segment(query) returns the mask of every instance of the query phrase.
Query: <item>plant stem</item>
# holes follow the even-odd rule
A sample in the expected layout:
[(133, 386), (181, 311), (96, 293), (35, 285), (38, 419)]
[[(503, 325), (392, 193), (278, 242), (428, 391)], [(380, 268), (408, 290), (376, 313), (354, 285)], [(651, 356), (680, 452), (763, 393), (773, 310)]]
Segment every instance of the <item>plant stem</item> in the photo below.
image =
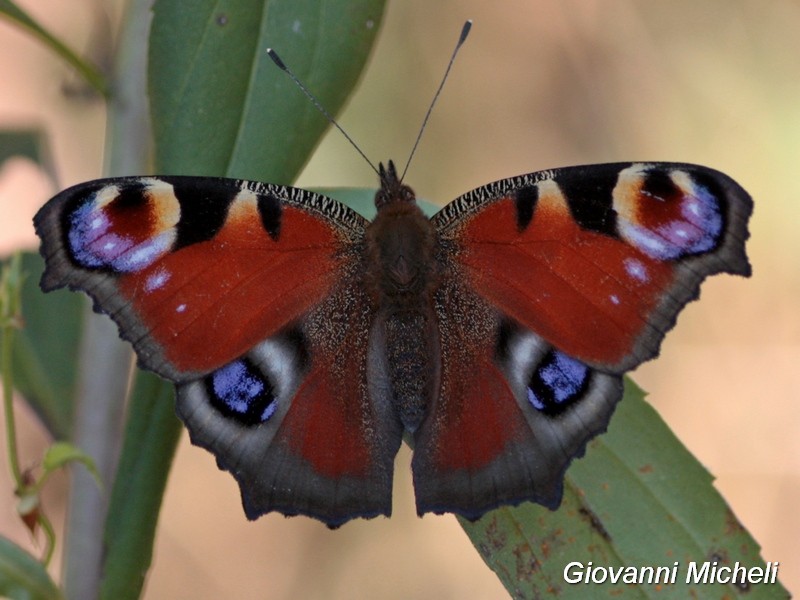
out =
[(130, 349), (117, 338), (115, 325), (107, 318), (92, 314), (87, 304), (82, 338), (79, 351), (81, 370), (79, 378), (73, 437), (74, 443), (95, 461), (104, 487), (101, 491), (87, 470), (78, 464), (70, 467), (72, 477), (64, 549), (64, 584), (66, 597), (75, 600), (91, 600), (97, 597), (98, 586), (102, 575), (102, 548), (104, 519), (108, 508), (108, 494), (115, 472), (131, 359)]
[(42, 561), (46, 569), (48, 567), (52, 558), (55, 548), (55, 544), (56, 536), (52, 524), (43, 512), (40, 512), (38, 516), (38, 522), (44, 532), (46, 540), (45, 552)]
[[(80, 467), (74, 469), (64, 553), (64, 583), (67, 598), (74, 600), (90, 600), (97, 597), (104, 572), (104, 529), (109, 499), (107, 493), (112, 487), (123, 437), (124, 401), (127, 393), (132, 357), (130, 346), (119, 341), (115, 325), (107, 318), (90, 314), (87, 305), (87, 326), (81, 346), (81, 369), (74, 443), (94, 459), (104, 485), (105, 494), (100, 492), (88, 472)], [(114, 95), (109, 99), (106, 174), (115, 174), (144, 172), (146, 168), (149, 125), (147, 121), (145, 76), (147, 43), (150, 15), (150, 2), (146, 0), (131, 0), (122, 21), (114, 72)]]
[(68, 63), (94, 88), (104, 96), (108, 97), (108, 88), (106, 79), (100, 71), (92, 64), (83, 60), (68, 47), (44, 28), (11, 0), (0, 0), (0, 16), (4, 16), (26, 29), (42, 41), (64, 60)]
[(4, 270), (0, 284), (0, 324), (2, 328), (2, 340), (0, 374), (2, 378), (2, 389), (9, 462), (16, 489), (21, 489), (24, 485), (22, 471), (19, 464), (15, 419), (13, 407), (13, 388), (12, 353), (15, 324), (18, 318), (19, 302), (19, 290), (20, 280), (19, 276), (20, 262), (19, 254), (15, 253)]

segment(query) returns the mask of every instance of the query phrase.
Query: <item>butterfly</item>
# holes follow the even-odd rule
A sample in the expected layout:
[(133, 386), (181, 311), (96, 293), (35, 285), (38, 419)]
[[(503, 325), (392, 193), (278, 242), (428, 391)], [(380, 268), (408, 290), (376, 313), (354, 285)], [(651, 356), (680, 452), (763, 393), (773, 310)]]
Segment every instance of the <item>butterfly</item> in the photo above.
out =
[(338, 201), (303, 189), (242, 180), (185, 176), (112, 178), (82, 183), (57, 194), (33, 219), (46, 263), (40, 286), (46, 291), (66, 286), (89, 294), (97, 311), (110, 315), (137, 353), (139, 364), (176, 384), (178, 413), (195, 444), (210, 450), (239, 483), (246, 515), (252, 520), (269, 511), (314, 517), (334, 528), (353, 518), (390, 515), (394, 458), (405, 434), (413, 440), (412, 471), (418, 514), (452, 512), (474, 520), (497, 506), (532, 501), (554, 509), (560, 504), (565, 470), (593, 437), (604, 431), (623, 392), (623, 373), (654, 357), (684, 304), (698, 297), (700, 282), (719, 271), (748, 276), (751, 270), (744, 249), (753, 201), (730, 177), (705, 167), (674, 163), (629, 163), (570, 167), (505, 178), (462, 195), (428, 219), (391, 162), (380, 166), (375, 219), (370, 222)]

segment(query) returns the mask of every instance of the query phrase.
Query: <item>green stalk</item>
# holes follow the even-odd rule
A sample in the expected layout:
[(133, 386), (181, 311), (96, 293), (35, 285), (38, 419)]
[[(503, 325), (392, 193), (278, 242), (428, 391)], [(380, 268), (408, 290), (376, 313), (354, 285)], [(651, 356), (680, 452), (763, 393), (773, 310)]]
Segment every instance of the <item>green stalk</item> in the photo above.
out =
[[(99, 490), (89, 473), (83, 468), (74, 468), (64, 551), (64, 585), (67, 599), (90, 600), (98, 597), (105, 566), (104, 530), (109, 503), (108, 491), (112, 489), (123, 438), (124, 404), (128, 389), (132, 359), (131, 347), (118, 339), (116, 327), (108, 317), (93, 315), (87, 305), (85, 330), (81, 346), (79, 401), (76, 412), (74, 443), (95, 460), (104, 485), (104, 491)], [(114, 66), (114, 95), (109, 98), (108, 111), (106, 175), (146, 172), (149, 130), (144, 87), (150, 8), (148, 0), (131, 0), (123, 18)]]
[(0, 285), (0, 308), (2, 312), (0, 316), (0, 325), (2, 329), (2, 340), (0, 372), (2, 373), (2, 388), (9, 462), (16, 489), (21, 489), (24, 485), (22, 471), (19, 464), (15, 419), (13, 407), (13, 383), (12, 358), (13, 338), (16, 320), (19, 313), (19, 279), (20, 259), (19, 254), (15, 253), (4, 271)]
[(42, 562), (45, 568), (49, 566), (53, 556), (55, 548), (56, 537), (54, 529), (51, 522), (44, 512), (40, 512), (38, 516), (38, 522), (44, 533), (46, 540), (45, 550)]
[(0, 0), (0, 15), (5, 17), (26, 29), (41, 41), (75, 69), (91, 86), (104, 96), (108, 97), (108, 88), (106, 79), (100, 71), (93, 65), (83, 60), (68, 47), (44, 28), (11, 0)]

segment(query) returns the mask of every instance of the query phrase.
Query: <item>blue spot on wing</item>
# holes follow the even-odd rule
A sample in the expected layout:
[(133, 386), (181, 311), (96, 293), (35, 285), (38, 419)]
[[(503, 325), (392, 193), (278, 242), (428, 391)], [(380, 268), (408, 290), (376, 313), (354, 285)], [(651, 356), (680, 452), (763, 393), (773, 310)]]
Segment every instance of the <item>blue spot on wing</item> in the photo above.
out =
[(551, 350), (538, 365), (528, 382), (527, 391), (528, 399), (532, 406), (539, 411), (553, 415), (561, 412), (584, 395), (588, 387), (592, 371), (583, 363), (557, 350)]
[(101, 267), (106, 265), (105, 261), (90, 250), (91, 244), (95, 242), (97, 238), (106, 233), (108, 224), (99, 213), (93, 215), (93, 205), (90, 201), (76, 208), (69, 218), (70, 224), (68, 232), (69, 243), (73, 258), (82, 265), (88, 267)]
[(272, 386), (267, 377), (258, 370), (246, 359), (240, 359), (230, 363), (207, 376), (205, 380), (208, 393), (213, 405), (223, 414), (245, 424), (252, 425), (267, 421), (274, 413), (277, 407), (277, 403)]
[(699, 229), (700, 233), (693, 242), (686, 250), (687, 253), (693, 253), (697, 254), (711, 250), (718, 244), (723, 231), (723, 221), (718, 199), (704, 186), (697, 184), (696, 189), (696, 197), (693, 202), (685, 202), (683, 206), (683, 215), (686, 221), (694, 225)]

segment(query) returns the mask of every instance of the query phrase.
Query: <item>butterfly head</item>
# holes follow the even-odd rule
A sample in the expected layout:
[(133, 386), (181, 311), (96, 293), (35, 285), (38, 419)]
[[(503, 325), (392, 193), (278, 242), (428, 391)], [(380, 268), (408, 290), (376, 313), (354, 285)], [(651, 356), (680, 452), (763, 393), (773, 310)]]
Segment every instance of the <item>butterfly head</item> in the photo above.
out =
[(416, 196), (413, 190), (399, 179), (397, 173), (394, 163), (390, 160), (387, 167), (384, 167), (383, 163), (379, 163), (379, 169), (380, 187), (375, 196), (375, 204), (378, 211), (382, 210), (385, 206), (395, 203), (414, 203), (416, 200)]

